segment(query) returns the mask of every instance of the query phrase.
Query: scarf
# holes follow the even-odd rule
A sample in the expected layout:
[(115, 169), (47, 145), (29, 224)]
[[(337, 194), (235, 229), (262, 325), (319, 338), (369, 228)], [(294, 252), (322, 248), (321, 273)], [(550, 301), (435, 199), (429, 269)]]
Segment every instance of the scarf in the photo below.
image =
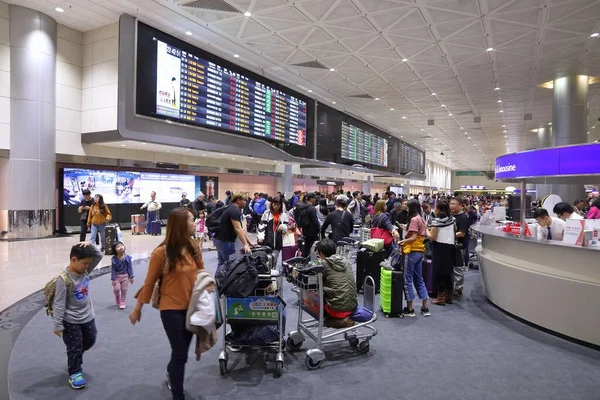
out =
[(449, 217), (442, 218), (438, 218), (436, 217), (432, 218), (431, 223), (431, 227), (443, 228), (454, 224), (455, 222), (455, 218), (451, 216), (447, 216)]

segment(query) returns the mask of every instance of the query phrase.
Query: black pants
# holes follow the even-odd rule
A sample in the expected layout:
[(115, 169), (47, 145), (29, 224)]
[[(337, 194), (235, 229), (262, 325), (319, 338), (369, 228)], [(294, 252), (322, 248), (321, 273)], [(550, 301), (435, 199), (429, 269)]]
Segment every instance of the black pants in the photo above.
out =
[(63, 321), (64, 330), (62, 337), (67, 349), (68, 365), (68, 373), (71, 375), (82, 371), (83, 356), (84, 352), (90, 349), (95, 344), (97, 335), (97, 330), (95, 324), (95, 320), (94, 319), (84, 324), (73, 324)]
[(172, 349), (170, 362), (167, 367), (168, 374), (169, 372), (172, 395), (174, 400), (181, 400), (185, 398), (183, 387), (185, 371), (185, 365), (187, 361), (189, 348), (193, 335), (191, 332), (187, 331), (185, 323), (186, 319), (186, 310), (163, 310), (161, 313), (161, 319)]
[(303, 258), (304, 257), (309, 257), (310, 255), (311, 249), (313, 245), (318, 239), (318, 237), (314, 236), (316, 237), (305, 237), (304, 240), (304, 246), (301, 250)]
[(87, 229), (87, 220), (81, 220), (80, 223), (80, 242), (84, 242), (86, 237)]

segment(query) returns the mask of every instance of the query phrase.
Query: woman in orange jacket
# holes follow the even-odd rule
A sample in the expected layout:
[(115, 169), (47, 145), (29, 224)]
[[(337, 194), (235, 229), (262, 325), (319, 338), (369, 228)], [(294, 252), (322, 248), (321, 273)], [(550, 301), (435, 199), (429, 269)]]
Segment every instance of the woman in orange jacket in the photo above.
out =
[(94, 197), (94, 203), (91, 208), (88, 215), (87, 225), (91, 230), (90, 242), (92, 243), (95, 241), (97, 233), (100, 233), (101, 241), (100, 247), (103, 252), (106, 241), (106, 223), (111, 221), (112, 215), (108, 207), (104, 202), (102, 195), (96, 194)]

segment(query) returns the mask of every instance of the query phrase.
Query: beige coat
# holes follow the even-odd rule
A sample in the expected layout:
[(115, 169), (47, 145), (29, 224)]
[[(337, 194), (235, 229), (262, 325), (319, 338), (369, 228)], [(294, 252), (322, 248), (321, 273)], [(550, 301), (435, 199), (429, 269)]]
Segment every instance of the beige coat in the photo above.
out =
[(203, 270), (198, 272), (195, 282), (186, 316), (186, 329), (190, 332), (196, 335), (196, 360), (200, 360), (201, 354), (211, 349), (217, 342), (217, 328), (215, 325), (208, 331), (202, 327), (190, 324), (190, 319), (198, 303), (199, 297), (206, 288), (211, 284), (215, 285), (214, 278), (206, 271)]

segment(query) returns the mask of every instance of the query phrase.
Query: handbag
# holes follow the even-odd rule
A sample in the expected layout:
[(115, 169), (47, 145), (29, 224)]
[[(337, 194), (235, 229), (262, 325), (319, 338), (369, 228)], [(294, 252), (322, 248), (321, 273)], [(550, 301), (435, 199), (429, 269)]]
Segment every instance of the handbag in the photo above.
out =
[(393, 240), (392, 234), (390, 233), (388, 229), (382, 228), (377, 228), (371, 228), (371, 239), (383, 239), (384, 241), (384, 246), (388, 246), (392, 244)]
[(282, 246), (283, 247), (292, 247), (296, 245), (296, 241), (295, 234), (291, 232), (288, 231), (287, 233), (283, 235)]
[(159, 309), (161, 294), (161, 287), (164, 275), (167, 271), (169, 265), (168, 262), (167, 251), (166, 246), (164, 246), (165, 250), (165, 264), (163, 268), (163, 271), (159, 279), (155, 284), (152, 293), (150, 301), (151, 306), (156, 309)]

